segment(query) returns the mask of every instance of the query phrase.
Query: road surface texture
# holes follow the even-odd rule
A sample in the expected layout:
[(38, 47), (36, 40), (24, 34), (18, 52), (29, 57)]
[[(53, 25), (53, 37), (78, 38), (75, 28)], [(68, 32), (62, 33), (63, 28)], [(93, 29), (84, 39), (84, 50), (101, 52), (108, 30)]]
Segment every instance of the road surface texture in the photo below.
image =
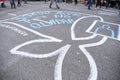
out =
[(43, 2), (37, 1), (39, 2), (28, 2), (28, 4), (22, 3), (22, 6), (15, 9), (11, 9), (9, 3), (5, 4), (8, 6), (5, 8), (0, 8), (0, 80), (120, 80), (120, 16), (117, 9), (111, 8), (107, 9), (103, 7), (100, 9), (95, 9), (94, 4), (91, 9), (92, 10), (88, 10), (86, 6), (83, 4), (74, 5), (74, 4), (59, 3), (60, 9), (57, 9), (53, 3), (52, 8), (49, 8), (49, 2)]

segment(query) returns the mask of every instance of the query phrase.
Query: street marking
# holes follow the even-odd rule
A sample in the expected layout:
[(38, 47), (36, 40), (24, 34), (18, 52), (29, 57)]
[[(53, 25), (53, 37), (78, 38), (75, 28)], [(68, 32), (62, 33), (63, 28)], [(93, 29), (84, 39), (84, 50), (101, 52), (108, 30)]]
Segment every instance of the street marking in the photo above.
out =
[(111, 27), (108, 25), (102, 25), (101, 27), (97, 27), (95, 31), (93, 32), (98, 33), (99, 30), (101, 29), (105, 29), (111, 32), (111, 37), (114, 38), (115, 34), (113, 30), (109, 28)]
[(99, 11), (98, 14), (107, 15), (112, 16), (116, 16), (118, 15), (114, 13), (102, 12)]
[(53, 37), (48, 36), (34, 30), (21, 25), (13, 22), (3, 22), (1, 23), (6, 23), (15, 25), (21, 28), (31, 32), (41, 37), (48, 38), (55, 41), (61, 42), (62, 41), (58, 39)]
[(28, 33), (17, 28), (13, 26), (5, 24), (0, 23), (0, 27), (6, 28), (11, 30), (17, 33), (22, 35), (23, 36), (28, 36)]
[(55, 67), (54, 79), (57, 80), (62, 80), (62, 66), (64, 58), (67, 53), (67, 52), (71, 46), (72, 45), (66, 45), (61, 53), (59, 54)]
[(102, 45), (108, 38), (106, 37), (102, 37), (104, 38), (100, 41), (96, 43), (93, 43), (81, 45), (79, 47), (83, 52), (86, 56), (89, 62), (90, 66), (91, 69), (89, 70), (91, 70), (90, 73), (88, 80), (97, 80), (98, 72), (97, 71), (97, 67), (94, 59), (90, 54), (85, 48), (90, 47)]
[[(16, 18), (13, 18), (18, 22), (23, 22), (29, 25), (29, 27), (36, 29), (44, 27), (49, 27), (54, 25), (63, 24), (71, 24), (75, 21), (74, 20), (73, 18), (77, 18), (82, 16), (82, 14), (78, 14), (74, 13), (74, 14), (66, 12), (66, 13), (63, 11), (52, 12), (48, 11), (42, 11), (44, 12), (37, 11), (39, 12), (34, 12), (26, 14), (23, 15)], [(51, 19), (50, 17), (50, 19), (47, 17), (50, 15), (53, 14), (52, 17)], [(47, 18), (50, 20), (47, 20), (46, 22), (46, 18)], [(36, 17), (37, 16), (39, 17)]]
[(50, 23), (47, 21), (38, 19), (34, 19), (32, 20), (44, 22), (46, 23)]
[(95, 20), (86, 31), (86, 32), (90, 32), (93, 28), (98, 20)]
[(117, 39), (120, 40), (120, 24), (118, 27), (118, 34)]
[[(70, 48), (71, 48), (72, 45), (70, 44), (66, 44), (63, 46), (62, 46), (56, 50), (54, 50), (54, 51), (42, 54), (36, 53), (27, 52), (23, 51), (19, 51), (19, 49), (31, 44), (36, 43), (52, 43), (54, 42), (59, 44), (64, 41), (63, 40), (55, 38), (55, 37), (45, 35), (34, 30), (13, 22), (8, 22), (9, 21), (5, 22), (1, 22), (1, 23), (10, 24), (17, 26), (18, 26), (18, 27), (30, 32), (34, 33), (34, 34), (44, 38), (48, 38), (46, 39), (37, 39), (25, 42), (16, 46), (9, 51), (12, 54), (14, 54), (26, 57), (33, 58), (46, 58), (55, 56), (59, 55), (58, 56), (55, 66), (54, 73), (54, 80), (62, 80), (62, 69), (63, 61), (65, 57), (65, 56)], [(85, 44), (77, 46), (84, 54), (86, 57), (89, 63), (90, 67), (90, 72), (89, 76), (87, 80), (97, 80), (98, 75), (97, 66), (95, 61), (91, 54), (86, 50), (86, 48), (91, 47), (93, 47), (101, 45), (106, 42), (108, 38), (107, 36), (103, 36), (103, 37), (100, 41), (93, 43)], [(80, 38), (75, 36), (75, 32), (74, 29), (76, 25), (80, 20), (90, 18), (94, 17), (93, 18), (97, 17), (101, 20), (98, 22), (102, 22), (104, 21), (102, 17), (94, 15), (87, 15), (89, 16), (84, 16), (79, 18), (72, 24), (71, 29), (71, 40), (75, 41), (76, 40), (88, 40), (93, 39), (98, 36), (96, 33), (90, 32), (94, 27), (94, 26), (98, 20), (95, 20), (91, 25), (86, 31), (86, 32), (93, 33), (91, 36), (85, 37), (80, 37)], [(42, 22), (49, 22), (44, 20), (43, 20), (39, 20)], [(36, 20), (39, 21), (38, 19)], [(18, 16), (17, 18), (19, 18)], [(119, 31), (118, 32), (119, 34)], [(119, 36), (118, 37), (119, 39)]]
[(114, 10), (102, 9), (104, 11), (98, 11), (98, 14), (108, 15), (111, 16), (115, 16), (119, 15), (119, 11), (118, 10)]
[[(59, 43), (63, 41), (59, 39), (55, 40), (55, 39), (48, 40), (50, 39), (38, 39), (36, 40), (32, 40), (21, 44), (17, 46), (10, 50), (11, 54), (15, 54), (20, 55), (25, 57), (34, 58), (43, 58), (52, 57), (56, 55), (59, 55), (55, 66), (55, 71), (54, 76), (55, 80), (62, 80), (62, 65), (64, 58), (64, 57), (67, 53), (67, 52), (69, 49), (71, 45), (67, 44), (64, 46), (52, 52), (44, 54), (30, 53), (22, 51), (18, 51), (19, 49), (27, 45), (37, 42), (43, 43), (46, 42), (59, 42)], [(82, 48), (80, 44), (80, 49), (84, 50), (83, 51), (83, 52), (87, 58), (89, 62), (90, 66), (90, 74), (88, 80), (97, 80), (97, 72), (98, 74), (96, 64), (94, 60), (90, 54), (89, 55), (86, 49), (85, 50), (81, 49), (85, 47), (83, 45)], [(74, 40), (87, 40), (95, 38), (97, 35), (93, 34), (92, 36), (87, 37), (77, 38), (75, 37), (74, 28), (76, 24), (79, 20), (81, 20), (85, 18), (94, 17), (99, 17), (102, 22), (103, 20), (101, 17), (97, 16), (86, 16), (88, 17), (83, 17), (75, 21), (71, 27), (71, 39)], [(85, 46), (89, 47), (87, 46), (91, 47), (92, 45), (95, 46), (95, 43), (94, 45), (93, 43)], [(27, 29), (22, 26), (21, 27), (27, 30), (32, 31), (28, 29)], [(99, 45), (103, 43), (97, 43), (96, 45), (100, 44)], [(12, 23), (10, 22), (5, 22), (8, 23)], [(46, 35), (45, 37), (47, 38)], [(91, 60), (93, 61), (90, 61)]]
[(17, 15), (12, 13), (8, 13), (8, 15), (14, 16), (18, 16)]
[[(96, 17), (100, 18), (100, 21), (103, 21), (103, 18), (99, 16), (95, 16), (91, 15), (92, 16), (85, 16), (76, 20), (72, 25), (71, 30), (71, 39), (74, 40), (86, 40), (94, 37), (98, 35), (94, 34), (93, 35), (86, 38), (85, 37), (83, 38), (76, 38), (74, 30), (75, 26), (77, 23), (79, 21), (86, 18), (92, 17)], [(95, 24), (95, 21), (89, 28), (88, 30), (92, 28), (93, 24)], [(86, 32), (87, 32), (87, 31), (86, 30)]]
[(28, 41), (17, 46), (10, 50), (11, 54), (15, 54), (27, 57), (32, 58), (44, 58), (51, 57), (55, 55), (59, 54), (59, 52), (60, 52), (62, 48), (57, 50), (54, 52), (49, 53), (45, 54), (31, 53), (26, 52), (22, 51), (19, 51), (17, 50), (27, 45), (29, 45), (33, 43), (34, 43), (38, 42), (36, 43), (40, 42), (38, 43), (51, 42), (59, 42), (57, 41), (46, 39), (36, 39), (38, 40), (34, 40)]
[[(101, 36), (105, 36), (109, 38), (115, 39), (116, 40), (120, 40), (119, 35), (120, 37), (120, 29), (119, 31), (120, 27), (119, 29), (120, 25), (119, 27), (120, 24), (108, 22), (104, 22), (96, 20), (92, 23), (94, 24), (90, 24), (92, 25), (86, 30), (86, 32), (91, 33), (97, 34)], [(101, 30), (105, 32), (105, 33), (100, 32)], [(97, 25), (98, 24), (100, 25)], [(110, 33), (107, 33), (108, 32)], [(105, 34), (106, 33), (108, 34)]]

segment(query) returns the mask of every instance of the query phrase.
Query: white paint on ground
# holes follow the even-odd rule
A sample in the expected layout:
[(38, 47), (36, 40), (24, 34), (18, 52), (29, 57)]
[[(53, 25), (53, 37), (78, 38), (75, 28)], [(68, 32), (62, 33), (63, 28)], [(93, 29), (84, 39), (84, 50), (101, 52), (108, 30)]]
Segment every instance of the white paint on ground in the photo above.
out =
[(62, 80), (62, 66), (64, 58), (67, 53), (67, 52), (71, 46), (72, 45), (66, 45), (62, 51), (61, 51), (59, 55), (56, 63), (55, 68), (54, 80)]
[(118, 34), (117, 39), (120, 40), (120, 25), (118, 25)]
[(50, 23), (47, 21), (38, 19), (33, 19), (33, 20), (42, 22), (46, 23)]
[[(86, 31), (86, 32), (91, 33), (95, 35), (105, 36), (112, 39), (116, 40), (120, 40), (120, 24), (108, 22), (103, 21), (105, 22), (101, 21), (95, 20)], [(95, 26), (97, 22), (102, 22), (103, 24), (106, 23), (104, 24), (109, 24), (113, 25), (118, 26), (117, 38), (115, 38), (102, 34), (96, 33), (91, 31)]]
[[(94, 59), (90, 53), (84, 48), (89, 47), (91, 47), (100, 45), (104, 43), (107, 39), (107, 37), (104, 37), (102, 40), (96, 43), (85, 44), (83, 45), (79, 45), (79, 47), (83, 52), (87, 58), (89, 62), (90, 66), (90, 74), (88, 80), (97, 80), (98, 73), (96, 64)], [(86, 37), (76, 38), (74, 30), (75, 26), (77, 23), (78, 22), (83, 19), (92, 17), (95, 18), (93, 17), (98, 17), (102, 23), (104, 21), (102, 17), (98, 16), (97, 16), (89, 15), (91, 16), (86, 16), (78, 19), (74, 22), (71, 28), (71, 36), (72, 40), (89, 40), (94, 38), (98, 35), (94, 34), (92, 36)], [(94, 26), (95, 24), (98, 20), (95, 20), (93, 23), (88, 29), (89, 30), (93, 28), (93, 24)]]
[[(93, 38), (98, 35), (94, 34), (92, 36), (86, 37), (76, 38), (75, 34), (74, 30), (75, 32), (74, 28), (75, 30), (75, 25), (81, 20), (87, 18), (94, 17), (92, 18), (97, 17), (101, 20), (99, 21), (103, 21), (103, 18), (99, 16), (96, 16), (93, 15), (89, 16), (85, 16), (78, 19), (72, 24), (71, 31), (71, 39), (74, 40), (86, 40), (92, 38)], [(94, 23), (93, 22), (93, 24), (94, 24)], [(91, 27), (91, 26), (90, 25), (90, 27)]]
[(113, 10), (101, 9), (104, 11), (98, 11), (98, 14), (107, 15), (111, 16), (115, 16), (119, 15), (119, 11), (117, 10)]
[(86, 32), (90, 32), (91, 30), (95, 25), (98, 21), (99, 20), (95, 20), (86, 31)]
[(90, 66), (90, 74), (88, 80), (97, 80), (98, 74), (97, 68), (94, 58), (92, 56), (85, 48), (90, 47), (102, 45), (108, 38), (106, 37), (102, 37), (104, 38), (100, 41), (96, 43), (85, 44), (83, 45), (79, 45), (79, 47), (83, 52), (87, 58), (89, 62)]
[(13, 26), (5, 24), (0, 23), (0, 27), (6, 28), (11, 30), (17, 33), (22, 35), (23, 36), (28, 36), (27, 32), (21, 30)]
[(12, 22), (3, 22), (1, 23), (6, 23), (14, 25), (19, 27), (30, 32), (34, 33), (34, 34), (39, 36), (42, 37), (50, 39), (54, 41), (56, 41), (61, 42), (62, 40), (49, 36), (43, 34), (34, 30), (30, 28), (28, 28), (22, 25)]
[[(31, 29), (25, 27), (21, 25), (11, 22), (4, 22), (6, 23), (13, 24), (18, 26), (37, 35), (47, 38), (49, 39), (40, 39), (28, 41), (17, 46), (10, 50), (11, 54), (15, 54), (31, 58), (45, 58), (52, 57), (58, 55), (58, 57), (55, 67), (54, 79), (57, 80), (62, 80), (62, 66), (64, 58), (67, 52), (71, 46), (71, 45), (68, 44), (52, 52), (44, 54), (37, 54), (37, 53), (35, 54), (22, 51), (17, 51), (21, 48), (27, 45), (37, 42), (43, 43), (48, 42), (62, 42), (62, 40), (58, 39), (48, 36), (42, 34)], [(90, 47), (102, 45), (107, 39), (107, 37), (103, 37), (103, 39), (98, 42), (94, 43), (79, 45), (79, 47), (83, 52), (87, 58), (89, 62), (90, 66), (90, 74), (88, 80), (97, 80), (98, 73), (97, 68), (95, 61), (88, 51), (84, 48)], [(101, 22), (102, 21), (104, 20), (102, 18), (98, 16), (93, 16), (94, 15), (90, 16), (86, 16), (79, 19), (74, 22), (71, 28), (71, 39), (74, 40), (87, 40), (95, 38), (98, 35), (93, 34), (92, 36), (77, 38), (76, 38), (74, 30), (74, 28), (78, 21), (83, 19), (86, 18), (92, 17), (96, 17), (100, 18)]]
[[(11, 54), (15, 54), (27, 57), (32, 58), (43, 58), (52, 57), (53, 56), (59, 54), (59, 53), (62, 48), (57, 50), (56, 51), (44, 54), (32, 53), (30, 53), (22, 51), (19, 51), (17, 50), (25, 46), (29, 45), (33, 43), (39, 43), (37, 42), (41, 43), (50, 42), (55, 42), (55, 41), (47, 39), (36, 39), (38, 40), (34, 40), (28, 41), (17, 46), (10, 50)], [(56, 54), (56, 53), (57, 53), (57, 54)]]
[(8, 13), (8, 15), (14, 16), (18, 16), (17, 15), (12, 13)]

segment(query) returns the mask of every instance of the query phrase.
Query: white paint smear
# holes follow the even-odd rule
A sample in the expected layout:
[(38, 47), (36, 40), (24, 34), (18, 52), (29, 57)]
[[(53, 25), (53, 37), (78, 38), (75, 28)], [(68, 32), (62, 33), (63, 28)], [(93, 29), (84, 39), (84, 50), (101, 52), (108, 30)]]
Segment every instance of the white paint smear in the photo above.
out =
[(108, 38), (107, 37), (103, 37), (103, 39), (101, 41), (94, 43), (87, 44), (81, 45), (79, 47), (83, 52), (87, 58), (89, 62), (90, 66), (90, 74), (88, 80), (97, 80), (98, 73), (96, 64), (94, 59), (91, 55), (85, 48), (90, 47), (102, 45)]
[(0, 27), (6, 28), (18, 33), (24, 36), (28, 36), (28, 34), (26, 32), (19, 29), (10, 25), (0, 23)]
[(94, 17), (92, 18), (97, 17), (101, 20), (99, 21), (103, 21), (103, 18), (99, 16), (96, 16), (92, 15), (90, 16), (85, 16), (78, 19), (72, 24), (71, 31), (71, 39), (74, 40), (86, 40), (94, 37), (98, 35), (93, 34), (95, 35), (93, 35), (88, 37), (84, 37), (78, 38), (75, 36), (75, 32), (74, 28), (75, 30), (75, 25), (81, 20), (87, 18)]
[(41, 37), (47, 38), (55, 41), (61, 42), (62, 40), (49, 36), (43, 34), (34, 30), (30, 28), (28, 28), (19, 24), (12, 22), (3, 22), (1, 23), (6, 23), (15, 25), (23, 29), (33, 33), (36, 35), (40, 36)]

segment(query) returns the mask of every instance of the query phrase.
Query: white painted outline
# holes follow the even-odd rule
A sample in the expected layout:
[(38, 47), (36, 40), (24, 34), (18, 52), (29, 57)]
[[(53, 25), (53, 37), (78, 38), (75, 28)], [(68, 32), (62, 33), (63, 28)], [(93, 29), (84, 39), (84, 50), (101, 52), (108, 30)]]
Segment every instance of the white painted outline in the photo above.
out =
[(95, 33), (91, 31), (92, 29), (93, 28), (94, 28), (97, 22), (100, 22), (109, 24), (116, 25), (120, 26), (120, 24), (108, 22), (103, 21), (105, 22), (96, 20), (92, 23), (94, 24), (90, 24), (92, 25), (86, 30), (86, 32), (98, 35), (102, 36), (106, 36), (107, 37), (115, 40), (120, 41), (120, 38), (118, 37), (119, 35), (120, 37), (119, 32), (117, 38), (114, 38), (103, 34)]
[[(64, 58), (64, 57), (69, 49), (71, 45), (67, 45), (55, 51), (49, 53), (43, 54), (36, 54), (20, 51), (17, 50), (21, 48), (24, 46), (37, 42), (56, 42), (54, 41), (59, 42), (61, 41), (53, 40), (52, 41), (53, 37), (51, 40), (47, 39), (42, 39), (29, 41), (21, 44), (10, 50), (11, 54), (15, 54), (31, 58), (44, 58), (51, 57), (57, 55), (59, 55), (55, 66), (55, 71), (54, 76), (55, 80), (62, 80), (62, 65)], [(89, 80), (97, 80), (97, 76), (93, 76), (96, 75), (97, 75), (97, 68), (94, 60), (91, 55), (89, 53), (89, 55), (84, 53), (87, 58), (91, 58), (89, 59), (88, 59), (90, 66), (91, 69), (90, 72), (91, 70), (90, 75), (88, 79)], [(87, 16), (83, 17), (75, 21), (75, 24), (74, 22), (72, 26), (71, 29), (72, 27), (71, 31), (71, 35), (75, 35), (74, 32), (74, 28), (76, 24), (79, 20), (81, 20), (85, 18), (92, 17), (100, 17), (98, 16)], [(91, 39), (97, 36), (98, 35), (94, 35), (94, 33), (92, 37), (91, 36), (89, 37), (78, 38), (78, 40), (86, 40)], [(74, 39), (71, 40), (76, 40), (75, 36), (73, 37), (74, 36), (70, 36)], [(22, 26), (22, 28), (26, 29), (27, 30), (32, 31), (30, 30), (27, 28), (27, 29)], [(100, 16), (101, 21), (103, 21), (103, 20)], [(10, 23), (12, 22), (8, 22), (6, 23)], [(20, 25), (14, 24), (18, 26)], [(90, 61), (91, 59), (92, 61), (92, 62)], [(91, 57), (87, 57), (90, 56), (91, 56)], [(34, 34), (36, 34), (35, 32)]]
[[(89, 75), (88, 80), (97, 80), (97, 76), (98, 76), (98, 71), (97, 71), (97, 67), (94, 58), (90, 54), (85, 48), (85, 47), (91, 47), (96, 45), (97, 46), (97, 45), (100, 45), (105, 42), (101, 40), (101, 41), (97, 42), (97, 44), (96, 43), (90, 43), (91, 44), (79, 45), (79, 48), (82, 50), (83, 53), (85, 54), (85, 56), (86, 56), (90, 65), (90, 75)], [(97, 36), (97, 34), (93, 34), (90, 36), (89, 37), (76, 38), (76, 36), (75, 36), (75, 32), (74, 32), (75, 26), (81, 20), (86, 18), (94, 17), (95, 18), (96, 17), (97, 18), (98, 17), (102, 23), (104, 21), (102, 17), (99, 16), (93, 16), (93, 15), (90, 15), (90, 16), (84, 16), (84, 17), (78, 19), (73, 24), (71, 28), (71, 38), (72, 38), (72, 40), (89, 40), (89, 39), (95, 38)], [(96, 21), (98, 21), (98, 20), (96, 20), (91, 24), (91, 26), (88, 28), (88, 30), (92, 28)], [(105, 39), (103, 38), (103, 39)], [(107, 39), (107, 38), (106, 38)], [(102, 42), (101, 41), (102, 41)]]
[(98, 21), (99, 20), (96, 20), (92, 23), (94, 24), (90, 24), (92, 25), (85, 31), (87, 32), (89, 32), (87, 33), (91, 32), (92, 29)]
[[(17, 51), (21, 48), (27, 45), (37, 42), (43, 43), (44, 42), (62, 42), (62, 40), (54, 38), (55, 37), (48, 36), (40, 33), (29, 28), (27, 28), (23, 26), (16, 23), (10, 22), (3, 22), (1, 23), (6, 23), (15, 25), (22, 28), (35, 34), (43, 37), (47, 38), (49, 39), (40, 39), (28, 41), (17, 46), (10, 50), (11, 55), (12, 54), (15, 54), (31, 58), (43, 58), (52, 57), (58, 55), (58, 58), (55, 66), (54, 79), (57, 80), (62, 80), (62, 64), (65, 56), (67, 52), (71, 46), (71, 45), (68, 44), (52, 52), (44, 54), (34, 54), (22, 51)], [(79, 45), (79, 47), (83, 52), (87, 58), (90, 65), (90, 74), (88, 80), (97, 80), (97, 74), (98, 76), (97, 67), (95, 61), (88, 51), (85, 48), (89, 47), (102, 45), (107, 39), (107, 37), (104, 37), (103, 39), (96, 43), (85, 44), (83, 45)], [(93, 35), (88, 37), (76, 38), (74, 30), (74, 28), (78, 21), (81, 20), (85, 18), (92, 17), (99, 17), (102, 22), (103, 20), (103, 18), (99, 16), (92, 15), (90, 16), (84, 16), (76, 20), (71, 27), (71, 36), (72, 40), (88, 40), (96, 37), (98, 35), (94, 34)]]
[(54, 79), (55, 80), (62, 80), (62, 66), (64, 58), (67, 53), (67, 52), (71, 46), (72, 45), (68, 45), (68, 43), (63, 50), (59, 55), (55, 66)]
[(30, 32), (35, 34), (36, 35), (40, 36), (41, 37), (47, 38), (52, 40), (55, 41), (61, 42), (62, 40), (49, 36), (43, 34), (34, 30), (30, 28), (28, 28), (19, 24), (12, 22), (3, 22), (1, 23), (6, 23), (14, 25), (26, 30)]
[[(76, 38), (74, 30), (75, 26), (80, 20), (91, 17), (96, 17), (100, 18), (100, 19), (103, 23), (103, 18), (99, 16), (95, 16), (91, 15), (92, 16), (85, 16), (78, 19), (74, 22), (71, 28), (71, 39), (74, 40), (87, 40), (95, 37), (96, 36), (98, 35), (94, 34), (92, 36), (80, 38)], [(94, 23), (89, 27), (91, 28)]]
[(119, 23), (118, 34), (117, 39), (120, 40), (120, 25)]
[[(61, 49), (60, 50), (58, 49), (57, 51), (48, 53), (46, 54), (30, 53), (22, 51), (19, 51), (17, 50), (27, 45), (29, 45), (33, 43), (38, 43), (39, 41), (39, 43), (43, 42), (41, 43), (46, 42), (55, 42), (55, 41), (47, 39), (37, 39), (35, 40), (28, 41), (17, 46), (10, 50), (11, 54), (15, 54), (27, 57), (32, 58), (42, 58), (51, 57), (58, 54), (60, 51)], [(57, 53), (57, 54), (53, 54), (56, 53)], [(57, 41), (56, 40), (56, 42), (57, 42)]]
[(21, 51), (19, 51), (17, 50), (27, 45), (37, 42), (54, 42), (54, 41), (46, 39), (40, 39), (38, 40), (34, 40), (23, 43), (24, 44), (19, 45), (16, 47), (10, 50), (11, 55), (12, 54), (15, 54), (26, 57), (33, 58), (45, 58), (52, 57), (58, 55), (59, 55), (55, 66), (54, 77), (55, 80), (62, 80), (62, 64), (65, 56), (67, 52), (71, 46), (71, 45), (68, 44), (60, 48), (55, 51), (48, 53), (44, 54), (40, 54), (34, 53), (36, 54)]
[(103, 44), (108, 38), (106, 37), (102, 37), (104, 38), (100, 41), (96, 43), (87, 44), (81, 45), (79, 45), (79, 47), (85, 55), (86, 56), (88, 60), (90, 65), (90, 70), (91, 68), (90, 73), (88, 80), (97, 80), (98, 73), (96, 64), (94, 58), (93, 58), (91, 54), (90, 56), (90, 53), (85, 49), (88, 47), (98, 46)]

